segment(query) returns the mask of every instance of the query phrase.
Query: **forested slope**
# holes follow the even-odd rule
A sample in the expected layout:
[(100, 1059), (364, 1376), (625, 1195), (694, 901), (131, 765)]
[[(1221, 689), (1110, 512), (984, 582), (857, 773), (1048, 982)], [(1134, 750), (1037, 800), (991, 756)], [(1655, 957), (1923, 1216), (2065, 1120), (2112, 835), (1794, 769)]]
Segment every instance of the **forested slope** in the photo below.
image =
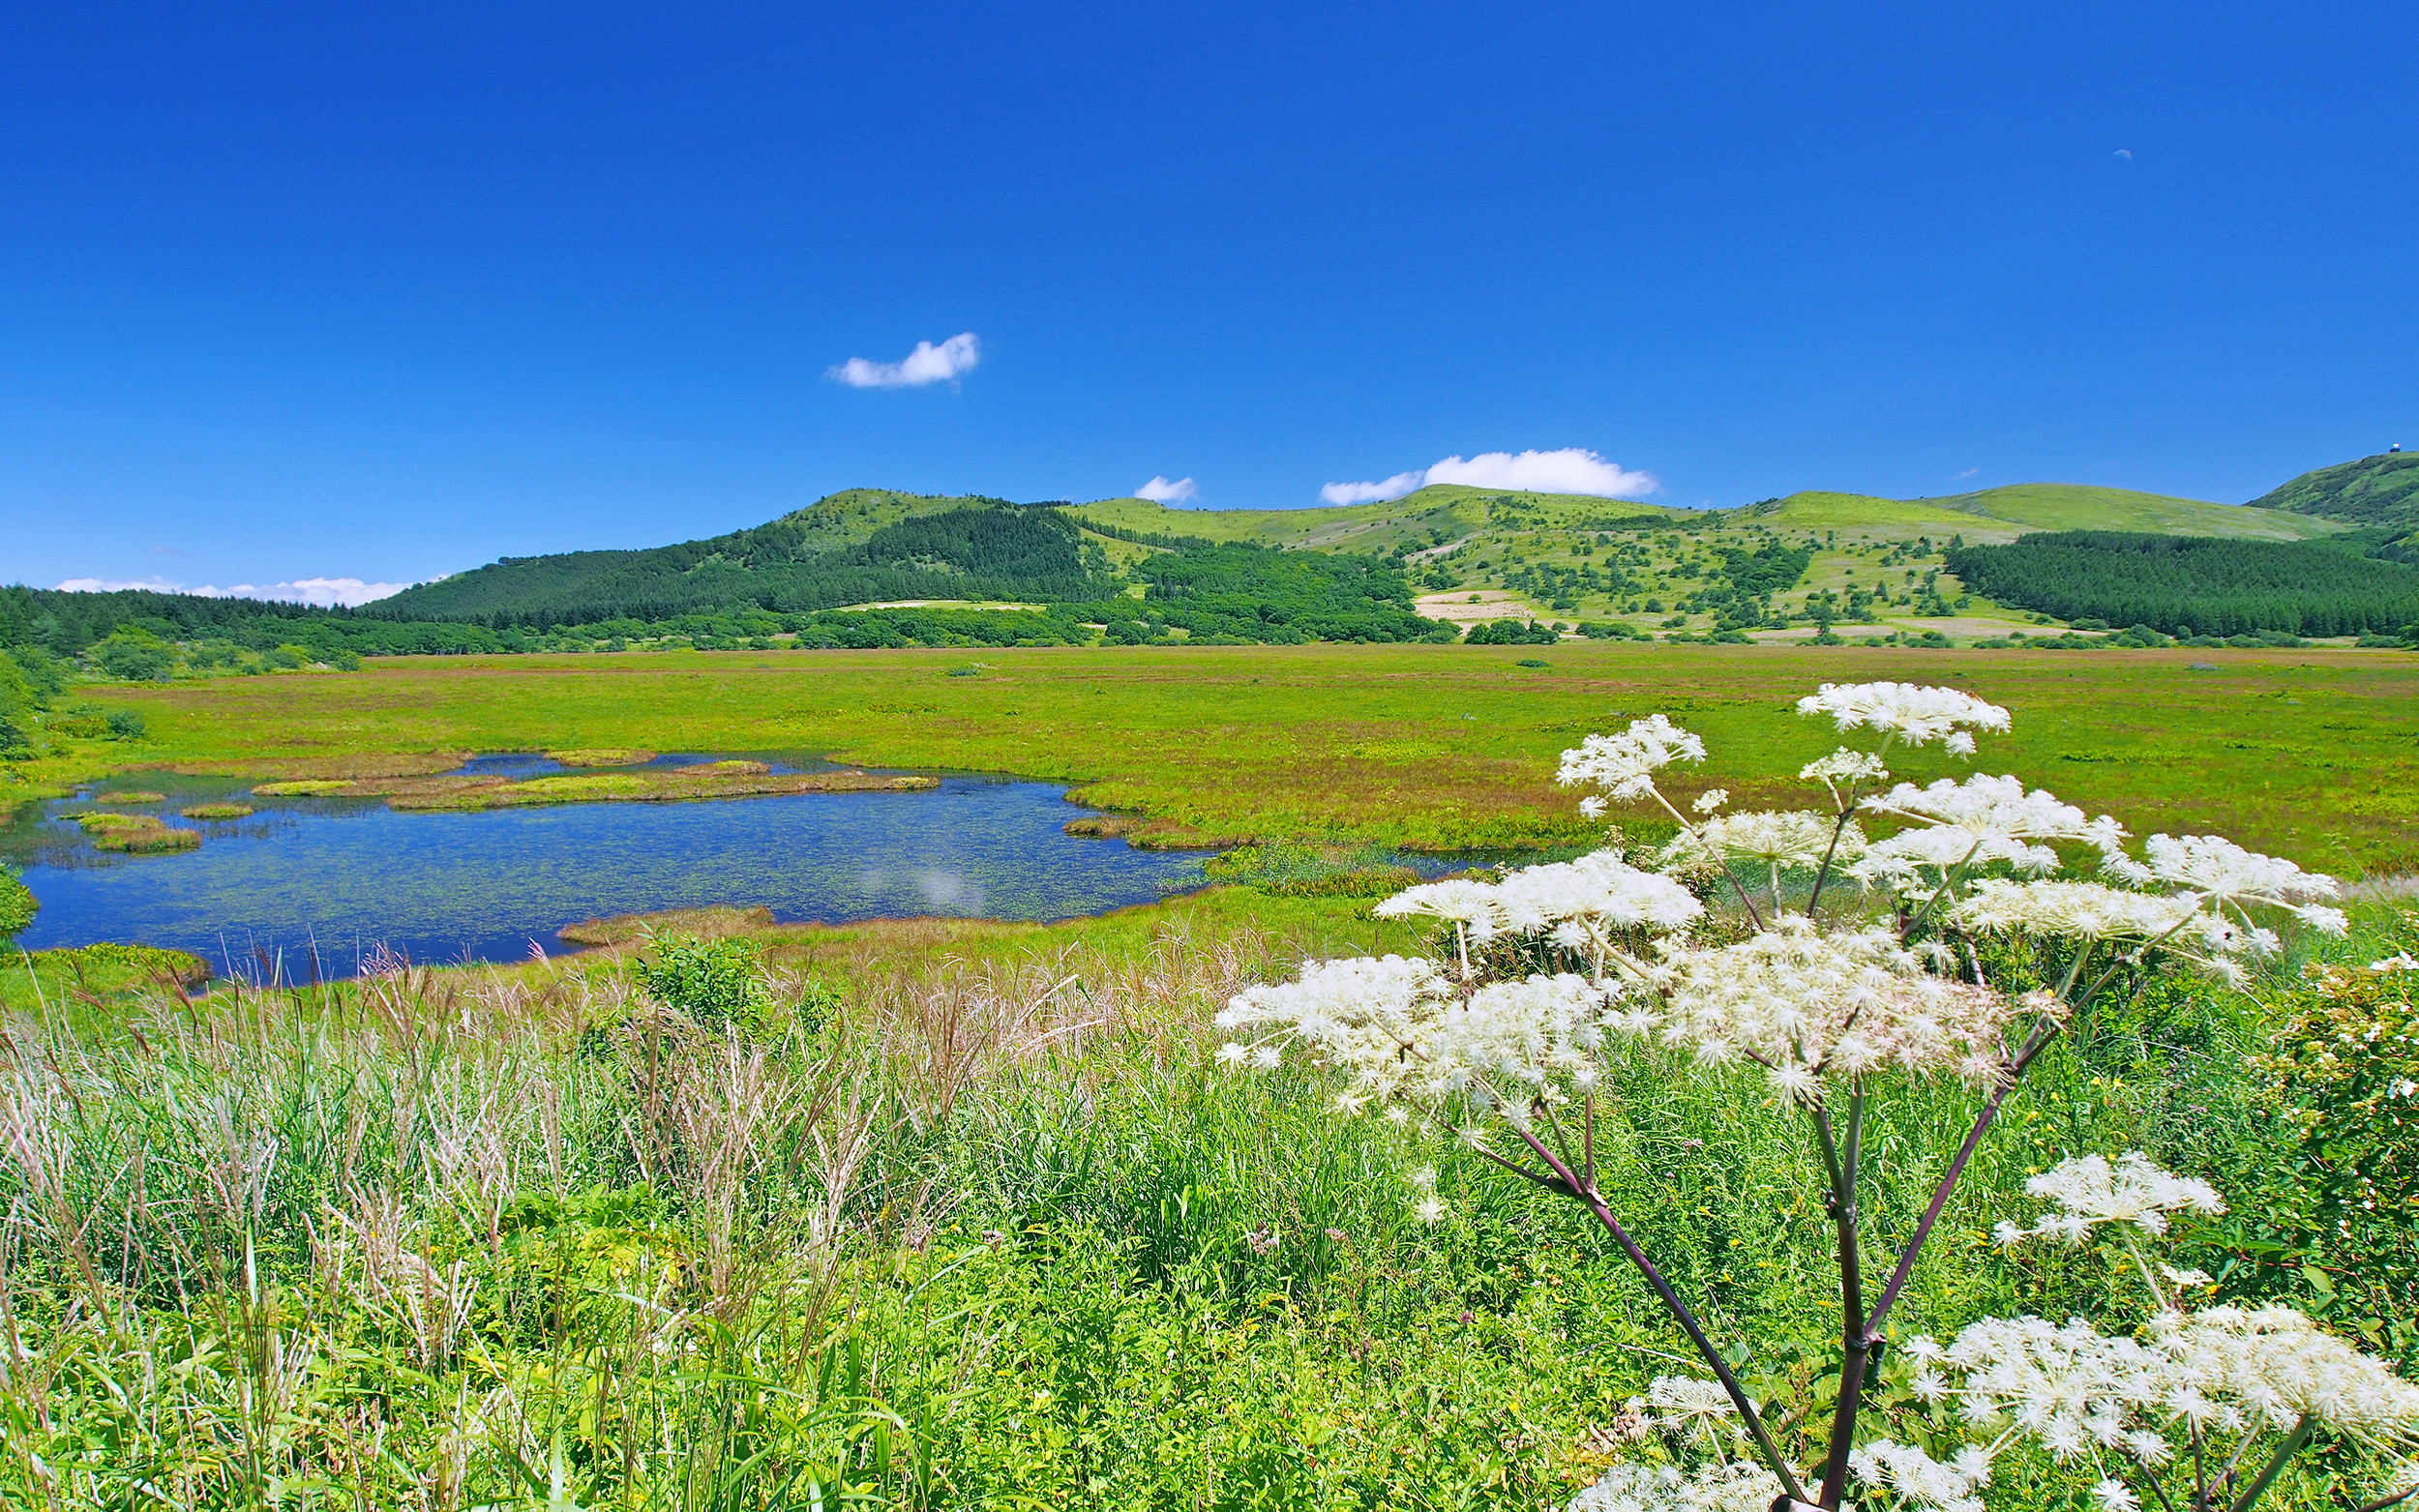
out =
[[(371, 612), (379, 617), (540, 627), (624, 618), (653, 622), (686, 613), (747, 608), (789, 613), (899, 599), (1080, 599), (1094, 596), (1106, 559), (1088, 561), (1080, 529), (1054, 510), (977, 500), (912, 515), (913, 495), (856, 502), (837, 499), (751, 529), (645, 550), (580, 552), (504, 560), (382, 600)], [(859, 537), (851, 524), (872, 523)]]
[(2267, 630), (2313, 636), (2382, 633), (2419, 622), (2419, 569), (2371, 558), (2335, 546), (2089, 531), (2029, 534), (2011, 544), (1967, 547), (1948, 552), (1948, 567), (1974, 592), (2064, 619), (2098, 618), (2119, 626), (2144, 625), (2173, 636), (2226, 636)]

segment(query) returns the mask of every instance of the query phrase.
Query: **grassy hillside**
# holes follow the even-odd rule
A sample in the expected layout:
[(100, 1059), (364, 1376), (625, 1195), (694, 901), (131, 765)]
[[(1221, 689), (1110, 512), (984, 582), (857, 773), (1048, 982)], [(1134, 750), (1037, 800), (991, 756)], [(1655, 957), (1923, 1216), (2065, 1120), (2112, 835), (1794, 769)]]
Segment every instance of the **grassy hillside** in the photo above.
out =
[(1394, 500), (1348, 506), (1287, 510), (1181, 510), (1139, 498), (1111, 499), (1068, 507), (1065, 512), (1084, 523), (1139, 533), (1304, 548), (1385, 553), (1437, 546), (1496, 525), (1530, 523), (1575, 527), (1599, 521), (1692, 518), (1690, 512), (1617, 499), (1486, 489), (1435, 484)]
[(2240, 506), (2098, 487), (2062, 484), (2021, 484), (1948, 497), (1913, 501), (1935, 508), (1955, 510), (2031, 529), (2051, 530), (2100, 529), (2184, 536), (2297, 540), (2332, 533), (2338, 527), (2327, 520), (2250, 514)]
[(622, 616), (642, 620), (745, 606), (777, 611), (812, 610), (854, 603), (919, 598), (1089, 597), (1099, 559), (1088, 566), (1079, 533), (1050, 511), (1023, 510), (987, 497), (946, 498), (852, 489), (751, 529), (647, 549), (589, 551), (512, 558), (408, 590), (379, 604), (374, 613), (400, 619), (455, 620), (544, 616), (577, 623)]
[(2308, 472), (2250, 503), (2249, 508), (2365, 527), (2380, 527), (2396, 535), (2419, 529), (2419, 454), (2388, 453)]
[(1848, 493), (1807, 490), (1729, 512), (1728, 519), (1775, 528), (1847, 529), (1914, 533), (1974, 532), (1974, 519), (1930, 501), (1904, 501)]

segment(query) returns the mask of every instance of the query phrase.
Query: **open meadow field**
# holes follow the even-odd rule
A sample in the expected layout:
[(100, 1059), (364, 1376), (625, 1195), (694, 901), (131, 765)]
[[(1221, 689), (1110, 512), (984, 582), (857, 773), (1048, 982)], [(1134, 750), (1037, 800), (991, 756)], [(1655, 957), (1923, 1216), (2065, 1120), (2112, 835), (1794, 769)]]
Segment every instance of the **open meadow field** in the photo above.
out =
[[(1717, 756), (1704, 782), (1763, 802), (1835, 740), (1826, 723), (1771, 717), (1819, 683), (1885, 678), (1948, 682), (2013, 709), (2016, 725), (1989, 758), (2136, 831), (2219, 832), (2313, 865), (2355, 874), (2419, 865), (2419, 657), (2320, 649), (2269, 651), (1934, 652), (1881, 648), (1628, 646), (1568, 642), (1550, 647), (1315, 646), (629, 655), (379, 660), (358, 674), (217, 680), (95, 692), (145, 716), (146, 741), (108, 748), (112, 756), (258, 776), (339, 775), (371, 757), (402, 754), (578, 748), (807, 752), (878, 766), (1003, 772), (1073, 785), (1084, 801), (1146, 816), (1141, 836), (1163, 845), (1311, 836), (1442, 849), (1579, 845), (1594, 834), (1551, 783), (1556, 756), (1582, 736), (1661, 709), (1703, 732)], [(1928, 780), (1956, 766), (1924, 754), (1905, 772)]]
[[(1900, 747), (1901, 776), (2013, 771), (2144, 831), (2213, 832), (2371, 880), (2339, 936), (2260, 906), (2286, 933), (2224, 985), (2193, 951), (2036, 940), (1959, 919), (1957, 971), (2080, 1004), (2039, 1021), (2002, 1084), (1876, 1070), (1838, 1082), (1854, 1221), (1840, 1229), (1840, 1148), (1806, 1105), (1666, 1034), (1602, 1047), (1566, 1100), (1509, 1121), (1464, 1098), (1380, 1117), (1354, 1083), (1295, 1054), (1246, 1055), (1229, 1003), (1329, 957), (1409, 952), (1516, 984), (1573, 964), (1559, 933), (1473, 941), (1433, 917), (1379, 916), (1360, 875), (1239, 868), (1211, 890), (1059, 925), (937, 919), (789, 926), (736, 911), (593, 925), (588, 954), (498, 967), (378, 968), (351, 981), (191, 993), (106, 950), (23, 960), (0, 995), (0, 1194), (7, 1201), (0, 1503), (40, 1507), (784, 1508), (1557, 1509), (1614, 1466), (1685, 1468), (1751, 1512), (1776, 1487), (1703, 1373), (1717, 1367), (1757, 1404), (1770, 1457), (1813, 1482), (1844, 1451), (1838, 1245), (1909, 1260), (1888, 1337), (1900, 1342), (2021, 1314), (2138, 1329), (2141, 1275), (2175, 1274), (2213, 1303), (2290, 1306), (2405, 1370), (2419, 1346), (2419, 1186), (2397, 1089), (2413, 1082), (2409, 890), (2419, 662), (2392, 652), (2018, 653), (1566, 645), (1544, 648), (1322, 647), (454, 658), (97, 693), (146, 733), (40, 763), (43, 782), (149, 763), (296, 781), (441, 767), (464, 752), (792, 751), (908, 770), (990, 769), (1066, 782), (1167, 843), (1257, 839), (1574, 852), (1603, 836), (1549, 780), (1562, 750), (1659, 709), (1706, 737), (1708, 760), (1662, 768), (1675, 803), (1720, 786), (1738, 807), (1807, 803), (1795, 768), (1856, 737), (1784, 712), (1818, 682), (1898, 676), (1969, 689), (2013, 712), (1972, 763)], [(2132, 1243), (1994, 1244), (1992, 1224), (2042, 1213), (2025, 1182), (2074, 1157), (2129, 1151), (2217, 1184), (2226, 1211), (2176, 1217), (2170, 1274), (2144, 1271)], [(2390, 1443), (2256, 1430), (2268, 1507), (2337, 1508), (2336, 1484), (2391, 1482)], [(1860, 1442), (1954, 1444), (1959, 1431), (1896, 1344), (1863, 1376)], [(1995, 1506), (2085, 1507), (2097, 1471), (2011, 1434), (1990, 1465)], [(1766, 930), (1756, 900), (1810, 907), (1804, 855), (1732, 888), (1700, 874), (1707, 955)], [(1499, 1153), (1532, 1128), (1622, 1230)], [(1835, 887), (1829, 928), (1889, 920), (1888, 904)], [(1863, 1459), (1862, 1504), (1913, 1508)], [(1611, 815), (1657, 842), (1673, 825), (1635, 804)]]

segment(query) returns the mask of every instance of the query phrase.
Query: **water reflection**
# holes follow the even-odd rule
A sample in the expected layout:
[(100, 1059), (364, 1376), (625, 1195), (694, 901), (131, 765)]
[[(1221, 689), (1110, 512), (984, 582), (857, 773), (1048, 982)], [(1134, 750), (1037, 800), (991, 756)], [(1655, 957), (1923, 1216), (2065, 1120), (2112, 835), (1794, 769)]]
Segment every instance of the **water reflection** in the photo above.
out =
[[(362, 955), (382, 944), (421, 961), (523, 959), (535, 942), (551, 954), (564, 949), (554, 931), (584, 918), (714, 904), (763, 905), (785, 922), (940, 914), (1031, 920), (1067, 918), (1150, 900), (1197, 872), (1198, 857), (1132, 849), (1121, 841), (1068, 837), (1060, 827), (1075, 814), (1059, 786), (957, 775), (933, 791), (810, 794), (676, 803), (610, 803), (470, 813), (396, 813), (375, 799), (246, 797), (247, 782), (144, 774), (103, 786), (162, 792), (164, 802), (110, 807), (202, 830), (205, 844), (193, 853), (133, 858), (95, 851), (64, 814), (94, 806), (77, 799), (39, 806), (0, 832), (0, 846), (44, 904), (20, 944), (28, 950), (114, 939), (190, 949), (222, 965), (263, 950), (304, 960), (314, 947), (330, 972), (349, 972)], [(522, 777), (560, 769), (541, 756), (480, 756), (463, 770)], [(206, 822), (178, 816), (184, 808), (227, 800), (254, 804), (252, 817)], [(691, 753), (656, 758), (654, 766), (720, 757)], [(776, 769), (812, 769), (827, 763), (791, 758)]]

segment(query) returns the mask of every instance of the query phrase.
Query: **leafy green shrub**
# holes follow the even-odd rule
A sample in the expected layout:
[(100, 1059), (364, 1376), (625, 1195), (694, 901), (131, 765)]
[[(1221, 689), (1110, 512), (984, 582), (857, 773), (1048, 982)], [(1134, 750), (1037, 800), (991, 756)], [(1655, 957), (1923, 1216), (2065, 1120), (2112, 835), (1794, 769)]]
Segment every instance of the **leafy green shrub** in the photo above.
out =
[(762, 979), (757, 949), (751, 941), (735, 938), (713, 940), (675, 936), (659, 939), (634, 965), (648, 994), (660, 1004), (678, 1011), (703, 1026), (715, 1029), (733, 1024), (750, 1031), (760, 1026), (768, 1002)]
[(173, 666), (173, 654), (168, 647), (150, 637), (123, 633), (98, 643), (89, 654), (94, 666), (107, 676), (125, 681), (159, 681), (167, 677)]
[(11, 939), (31, 925), (40, 904), (14, 869), (0, 864), (0, 943)]
[(109, 738), (117, 740), (140, 740), (146, 732), (146, 725), (141, 715), (132, 710), (116, 709), (105, 713), (105, 724)]
[(2313, 1311), (2396, 1353), (2419, 1349), (2419, 920), (2405, 914), (2399, 932), (2402, 951), (2371, 965), (2314, 965), (2274, 1003), (2285, 1016), (2273, 1031), (2274, 1050), (2254, 1059), (2257, 1105), (2274, 1118), (2277, 1143), (2248, 1165), (2258, 1183), (2240, 1206), (2241, 1248), (2267, 1262), (2252, 1285), (2260, 1290), (2315, 1291)]

